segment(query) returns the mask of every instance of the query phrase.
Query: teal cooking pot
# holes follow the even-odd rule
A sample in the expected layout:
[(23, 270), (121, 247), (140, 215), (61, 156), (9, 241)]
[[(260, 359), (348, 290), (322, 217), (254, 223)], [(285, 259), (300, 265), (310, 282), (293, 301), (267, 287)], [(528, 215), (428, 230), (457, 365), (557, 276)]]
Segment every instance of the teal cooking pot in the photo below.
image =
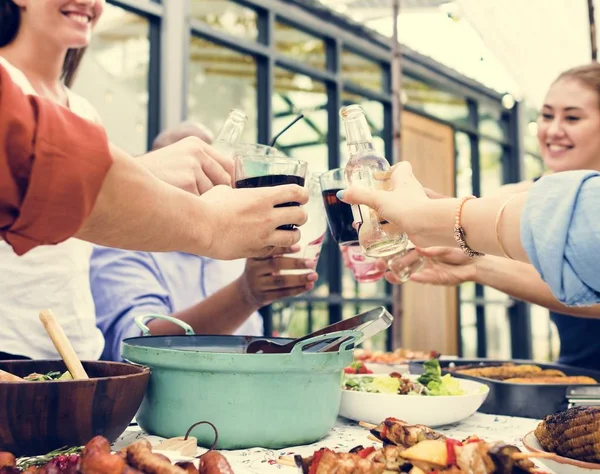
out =
[[(152, 368), (147, 393), (136, 417), (141, 428), (148, 433), (167, 438), (183, 436), (191, 425), (199, 421), (209, 421), (218, 429), (218, 449), (240, 449), (252, 447), (277, 448), (308, 444), (323, 438), (334, 425), (340, 405), (343, 368), (352, 362), (354, 342), (363, 335), (361, 331), (344, 331), (318, 336), (298, 343), (289, 354), (249, 354), (244, 351), (250, 342), (263, 338), (244, 336), (212, 336), (196, 335), (190, 326), (168, 315), (136, 317), (136, 324), (142, 329), (144, 336), (123, 340), (122, 355), (125, 360)], [(184, 328), (186, 335), (176, 336), (151, 336), (143, 321), (152, 318), (165, 319)], [(189, 435), (196, 437), (199, 445), (207, 447), (214, 442), (214, 431), (204, 423), (195, 428)], [(333, 338), (344, 338), (336, 352), (318, 352), (319, 343), (331, 342)], [(268, 338), (276, 342), (287, 343), (293, 339)]]

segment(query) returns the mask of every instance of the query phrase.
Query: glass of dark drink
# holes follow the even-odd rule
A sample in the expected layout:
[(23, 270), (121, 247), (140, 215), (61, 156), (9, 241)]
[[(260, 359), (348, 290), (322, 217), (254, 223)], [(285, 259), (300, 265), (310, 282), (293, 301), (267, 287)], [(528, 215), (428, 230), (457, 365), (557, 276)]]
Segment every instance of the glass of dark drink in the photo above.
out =
[(353, 213), (350, 205), (342, 202), (336, 196), (337, 192), (347, 187), (343, 168), (337, 168), (322, 174), (320, 180), (322, 195), (330, 231), (334, 239), (339, 245), (344, 264), (353, 274), (354, 278), (360, 283), (374, 282), (383, 278), (384, 272), (377, 267), (377, 258), (367, 257), (359, 243), (357, 230), (353, 226)]
[[(281, 152), (275, 153), (257, 153), (258, 147), (264, 147), (265, 152), (270, 148), (262, 145), (254, 145), (247, 148), (239, 148), (234, 157), (234, 176), (235, 188), (251, 188), (266, 187), (290, 184), (295, 184), (304, 187), (307, 168), (307, 162), (288, 157)], [(290, 224), (279, 227), (284, 230), (295, 230), (295, 224)], [(276, 207), (298, 206), (297, 201), (279, 205)]]

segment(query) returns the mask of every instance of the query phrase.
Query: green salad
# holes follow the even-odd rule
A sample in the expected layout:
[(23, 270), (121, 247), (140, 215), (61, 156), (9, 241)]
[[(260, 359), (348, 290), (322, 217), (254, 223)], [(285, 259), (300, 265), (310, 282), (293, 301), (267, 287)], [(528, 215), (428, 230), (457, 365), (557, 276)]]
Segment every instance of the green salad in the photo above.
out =
[(398, 373), (392, 373), (388, 375), (359, 376), (348, 374), (344, 374), (343, 390), (388, 394), (434, 396), (451, 396), (464, 395), (465, 391), (461, 389), (459, 381), (448, 374), (442, 376), (440, 365), (438, 359), (432, 359), (427, 361), (423, 364), (424, 368), (423, 374), (415, 380), (413, 380)]

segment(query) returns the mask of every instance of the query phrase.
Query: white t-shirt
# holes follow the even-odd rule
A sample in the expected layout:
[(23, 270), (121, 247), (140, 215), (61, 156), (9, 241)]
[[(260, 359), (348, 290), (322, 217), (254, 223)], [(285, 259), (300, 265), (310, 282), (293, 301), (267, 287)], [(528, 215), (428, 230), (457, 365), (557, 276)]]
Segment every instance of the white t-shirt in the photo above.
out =
[[(39, 319), (40, 309), (52, 309), (79, 357), (84, 360), (94, 360), (99, 358), (105, 345), (101, 331), (96, 326), (95, 309), (89, 282), (89, 270), (92, 244), (73, 238), (57, 245), (37, 247), (19, 258), (8, 244), (0, 241), (0, 352), (25, 356), (35, 359), (60, 358)], [(70, 111), (89, 120), (98, 121), (98, 115), (95, 109), (87, 100), (67, 89)], [(0, 63), (8, 72), (15, 83), (21, 87), (25, 94), (37, 95), (24, 73), (0, 56)]]

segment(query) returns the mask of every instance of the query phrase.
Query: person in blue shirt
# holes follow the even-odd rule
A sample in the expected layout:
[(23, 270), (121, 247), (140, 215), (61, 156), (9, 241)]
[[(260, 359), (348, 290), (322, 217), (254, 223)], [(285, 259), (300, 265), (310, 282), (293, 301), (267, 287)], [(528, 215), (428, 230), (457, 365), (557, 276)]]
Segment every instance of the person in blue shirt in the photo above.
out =
[[(90, 279), (96, 311), (97, 324), (106, 339), (101, 360), (121, 360), (120, 351), (121, 341), (126, 338), (140, 336), (141, 332), (132, 319), (139, 314), (164, 314), (173, 316), (189, 323), (197, 334), (226, 334), (263, 335), (262, 318), (257, 312), (260, 307), (282, 298), (298, 295), (312, 289), (317, 278), (315, 272), (299, 275), (279, 275), (282, 269), (308, 269), (304, 260), (279, 255), (294, 249), (278, 249), (277, 254), (271, 258), (230, 261), (221, 261), (180, 252), (156, 253), (126, 251), (95, 246), (91, 262)], [(147, 323), (153, 335), (181, 333), (180, 328), (166, 321), (155, 319)]]
[[(558, 362), (563, 364), (600, 370), (600, 319), (593, 318), (600, 316), (600, 306), (576, 307), (567, 307), (556, 300), (539, 274), (532, 266), (507, 259), (490, 256), (471, 260), (458, 249), (438, 248), (422, 249), (421, 254), (428, 259), (427, 269), (412, 276), (414, 282), (443, 285), (457, 285), (466, 281), (471, 281), (500, 290), (515, 298), (549, 308), (560, 339), (560, 351)], [(598, 62), (565, 71), (550, 87), (539, 115), (537, 131), (540, 152), (548, 169), (553, 173), (581, 169), (600, 170), (600, 66)], [(530, 190), (537, 179), (503, 186), (500, 192), (511, 193)], [(546, 275), (546, 279), (561, 278), (561, 273)], [(541, 199), (546, 199), (545, 193)]]
[[(278, 248), (267, 258), (256, 258), (245, 260), (221, 261), (181, 252), (152, 253), (127, 251), (96, 246), (92, 254), (90, 269), (90, 280), (96, 312), (97, 325), (103, 333), (105, 342), (101, 360), (121, 360), (120, 347), (123, 339), (141, 335), (141, 331), (134, 323), (134, 316), (152, 314), (172, 315), (191, 325), (197, 334), (228, 334), (263, 335), (262, 319), (256, 310), (279, 299), (301, 294), (312, 289), (319, 275), (314, 272), (316, 262), (282, 255), (297, 252), (297, 247)], [(184, 136), (194, 135), (210, 143), (212, 137), (205, 128), (186, 122), (159, 135), (155, 141), (155, 149), (180, 140)], [(181, 328), (169, 322), (155, 319), (146, 323), (153, 335), (181, 333)], [(296, 270), (295, 274), (280, 274), (286, 270)]]

